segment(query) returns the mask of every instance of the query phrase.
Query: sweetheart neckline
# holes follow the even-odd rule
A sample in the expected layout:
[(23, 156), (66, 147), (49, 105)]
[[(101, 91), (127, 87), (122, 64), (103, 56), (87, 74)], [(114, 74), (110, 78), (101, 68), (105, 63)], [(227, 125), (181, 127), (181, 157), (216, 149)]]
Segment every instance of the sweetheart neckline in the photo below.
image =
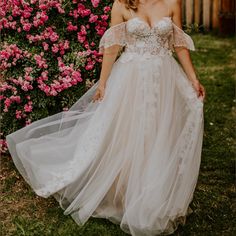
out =
[(160, 22), (164, 21), (165, 18), (166, 20), (166, 18), (170, 20), (171, 20), (172, 23), (172, 18), (169, 16), (165, 16), (163, 17), (159, 20), (155, 22), (153, 26), (150, 26), (146, 21), (142, 20), (139, 16), (134, 16), (136, 17), (133, 17), (126, 21), (127, 24), (130, 20), (131, 21), (137, 19), (145, 24), (149, 29), (149, 30), (153, 30)]

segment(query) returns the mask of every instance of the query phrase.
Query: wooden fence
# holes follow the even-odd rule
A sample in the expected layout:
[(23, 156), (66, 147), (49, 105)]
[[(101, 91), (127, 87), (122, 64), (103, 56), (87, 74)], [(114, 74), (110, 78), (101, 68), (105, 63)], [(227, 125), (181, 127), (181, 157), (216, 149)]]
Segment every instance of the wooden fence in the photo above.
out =
[(182, 7), (183, 17), (184, 22), (188, 25), (196, 23), (197, 24), (203, 26), (207, 29), (218, 29), (221, 25), (222, 18), (227, 18), (228, 20), (231, 19), (230, 24), (234, 24), (231, 28), (235, 28), (235, 5), (236, 0), (183, 0), (182, 3), (183, 3)]

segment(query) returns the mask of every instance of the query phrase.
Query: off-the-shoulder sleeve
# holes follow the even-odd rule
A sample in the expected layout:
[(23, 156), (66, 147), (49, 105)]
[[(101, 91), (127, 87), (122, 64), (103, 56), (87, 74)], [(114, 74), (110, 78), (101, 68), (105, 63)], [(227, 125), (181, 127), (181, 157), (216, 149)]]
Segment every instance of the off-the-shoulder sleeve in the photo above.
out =
[(173, 23), (173, 32), (171, 36), (170, 45), (170, 46), (173, 52), (175, 47), (183, 47), (193, 51), (195, 50), (195, 46), (193, 41), (191, 37), (183, 31), (183, 30)]
[(104, 49), (108, 48), (115, 45), (124, 46), (126, 45), (126, 22), (122, 22), (107, 29), (100, 40), (99, 45), (99, 52), (102, 53), (104, 52)]

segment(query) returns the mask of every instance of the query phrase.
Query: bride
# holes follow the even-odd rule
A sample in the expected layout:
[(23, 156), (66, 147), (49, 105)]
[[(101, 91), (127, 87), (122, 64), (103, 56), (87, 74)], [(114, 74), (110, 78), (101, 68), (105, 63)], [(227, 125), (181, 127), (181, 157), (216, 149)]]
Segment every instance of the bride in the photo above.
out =
[[(194, 42), (181, 28), (181, 0), (115, 0), (112, 7), (110, 28), (106, 30), (100, 41), (99, 48), (103, 56), (102, 68), (99, 80), (81, 97), (74, 103), (70, 109), (34, 122), (6, 136), (7, 144), (15, 165), (21, 174), (37, 195), (47, 198), (52, 195), (58, 201), (66, 216), (70, 214), (79, 225), (83, 225), (90, 217), (106, 218), (120, 226), (122, 230), (134, 236), (148, 236), (173, 233), (180, 223), (185, 224), (186, 217), (193, 211), (190, 207), (199, 172), (203, 134), (203, 106), (206, 92), (197, 78), (191, 59), (189, 50), (194, 50)], [(177, 56), (180, 64), (173, 57), (174, 52)]]

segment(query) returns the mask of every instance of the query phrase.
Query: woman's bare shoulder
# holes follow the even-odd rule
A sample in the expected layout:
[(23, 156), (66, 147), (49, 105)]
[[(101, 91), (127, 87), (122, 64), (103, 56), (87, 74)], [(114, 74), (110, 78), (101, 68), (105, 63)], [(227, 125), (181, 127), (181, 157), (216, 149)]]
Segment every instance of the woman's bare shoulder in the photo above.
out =
[(175, 24), (181, 28), (182, 26), (182, 1), (180, 0), (165, 0), (166, 2), (169, 6), (169, 8), (171, 13), (172, 19)]
[(182, 0), (165, 0), (165, 1), (169, 6), (173, 11), (176, 7), (177, 8), (182, 5)]
[(116, 8), (120, 10), (121, 12), (125, 7), (125, 1), (123, 0), (114, 0), (113, 5), (112, 3), (112, 8)]
[(123, 0), (115, 0), (113, 3), (111, 13), (111, 26), (114, 25), (118, 24), (119, 23), (124, 22), (124, 16), (126, 11), (125, 6), (125, 4)]

